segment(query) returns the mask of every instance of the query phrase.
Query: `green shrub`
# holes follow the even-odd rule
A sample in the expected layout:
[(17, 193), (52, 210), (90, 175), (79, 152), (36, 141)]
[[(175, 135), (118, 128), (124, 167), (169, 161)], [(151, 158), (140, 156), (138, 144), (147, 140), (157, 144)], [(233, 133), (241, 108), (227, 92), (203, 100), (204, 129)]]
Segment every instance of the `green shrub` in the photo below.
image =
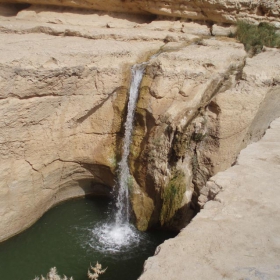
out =
[(263, 46), (280, 48), (280, 36), (276, 33), (276, 29), (273, 25), (263, 22), (258, 25), (253, 25), (245, 22), (239, 21), (237, 24), (236, 38), (242, 43), (243, 43), (247, 52), (252, 52), (252, 54), (256, 54), (262, 51)]

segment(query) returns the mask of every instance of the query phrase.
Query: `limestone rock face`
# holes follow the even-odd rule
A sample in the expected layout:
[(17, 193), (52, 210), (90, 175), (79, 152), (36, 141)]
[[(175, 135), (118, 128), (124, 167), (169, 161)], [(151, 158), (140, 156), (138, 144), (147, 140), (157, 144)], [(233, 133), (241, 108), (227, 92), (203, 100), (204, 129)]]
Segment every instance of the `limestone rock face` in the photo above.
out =
[[(268, 125), (271, 121), (280, 116), (279, 108), (280, 98), (279, 94), (280, 90), (279, 76), (278, 72), (280, 68), (280, 52), (268, 48), (266, 51), (253, 58), (247, 58), (245, 66), (239, 80), (236, 82), (235, 86), (223, 92), (218, 94), (213, 98), (206, 111), (208, 136), (204, 143), (199, 155), (199, 162), (211, 161), (211, 169), (207, 168), (211, 175), (227, 169), (234, 162), (238, 155), (240, 150), (244, 148), (250, 142), (259, 140), (263, 135)], [(206, 189), (204, 187), (203, 193), (199, 199), (202, 206), (205, 200), (204, 193)]]
[[(121, 155), (121, 146), (130, 75), (130, 68), (133, 64), (149, 60), (141, 86), (135, 117), (135, 126), (129, 161), (133, 184), (131, 194), (131, 201), (138, 228), (142, 230), (155, 226), (178, 230), (189, 222), (195, 212), (218, 193), (219, 187), (212, 182), (207, 182), (208, 178), (233, 164), (240, 150), (252, 141), (258, 140), (263, 134), (271, 121), (279, 115), (279, 51), (268, 49), (253, 58), (248, 58), (242, 45), (232, 39), (219, 37), (232, 29), (220, 23), (216, 26), (161, 17), (155, 20), (149, 15), (120, 14), (88, 11), (65, 7), (30, 6), (19, 12), (19, 6), (2, 4), (0, 11), (0, 159), (0, 242), (29, 226), (51, 206), (65, 199), (90, 193), (106, 195), (115, 183), (117, 161)], [(133, 5), (137, 2), (123, 2), (122, 6)], [(210, 37), (211, 33), (220, 35), (216, 37)]]
[[(69, 37), (60, 37), (43, 34), (1, 34), (0, 35), (0, 104), (1, 108), (0, 127), (0, 169), (1, 173), (0, 194), (0, 241), (22, 230), (32, 223), (54, 204), (67, 198), (92, 193), (107, 193), (114, 184), (116, 161), (116, 149), (120, 149), (121, 131), (130, 77), (130, 66), (142, 59), (151, 52), (156, 50), (162, 45), (162, 41), (129, 43)], [(103, 185), (102, 189), (96, 185)]]
[[(252, 58), (247, 58), (242, 46), (230, 41), (204, 40), (178, 49), (167, 46), (160, 55), (149, 64), (143, 82), (137, 109), (137, 117), (132, 154), (131, 170), (137, 182), (146, 196), (153, 199), (155, 209), (151, 216), (148, 226), (161, 226), (174, 229), (180, 229), (191, 219), (198, 206), (203, 207), (204, 203), (213, 198), (219, 190), (206, 183), (209, 177), (230, 167), (235, 161), (240, 151), (250, 143), (260, 139), (271, 121), (280, 115), (280, 86), (279, 82), (280, 54), (278, 50), (267, 49), (262, 53)], [(176, 183), (180, 178), (178, 172), (184, 174), (185, 186), (183, 194), (178, 197), (181, 183)], [(172, 202), (168, 201), (166, 206), (166, 193), (170, 193), (170, 188), (176, 189)], [(166, 208), (174, 214), (166, 219)], [(139, 223), (142, 224), (141, 215), (139, 215)]]
[[(198, 161), (202, 143), (200, 142), (207, 132), (206, 128), (207, 120), (203, 112), (210, 102), (214, 95), (230, 86), (228, 81), (234, 78), (242, 69), (245, 62), (245, 53), (242, 46), (233, 42), (221, 42), (213, 40), (203, 40), (192, 44), (176, 48), (175, 44), (166, 45), (162, 53), (147, 66), (146, 74), (143, 80), (137, 108), (137, 116), (132, 153), (133, 160), (131, 166), (132, 173), (146, 195), (153, 199), (156, 210), (152, 213), (149, 226), (156, 225), (160, 219), (161, 226), (178, 229), (184, 225), (192, 218), (194, 209), (192, 199), (194, 191), (193, 177), (199, 176), (198, 172), (202, 173), (206, 165), (200, 166)], [(181, 196), (172, 201), (164, 202), (166, 196), (173, 188), (177, 190), (181, 189), (181, 180), (185, 181)], [(165, 215), (169, 211), (177, 213), (172, 215)], [(195, 139), (200, 135), (202, 139)]]
[(196, 280), (205, 279), (278, 279), (280, 274), (279, 260), (280, 256), (280, 238), (279, 221), (280, 211), (279, 207), (280, 185), (280, 118), (273, 122), (263, 138), (258, 142), (250, 145), (242, 151), (235, 166), (212, 177), (209, 183), (216, 186), (221, 190), (214, 200), (206, 203), (205, 207), (177, 237), (168, 240), (158, 247), (155, 256), (150, 258), (145, 262), (144, 272), (138, 280), (159, 280), (164, 279), (177, 280), (192, 279)]
[(73, 1), (67, 0), (62, 1), (54, 0), (1, 0), (1, 2), (8, 3), (20, 2), (34, 4), (42, 4), (86, 8), (110, 12), (117, 12), (145, 14), (151, 14), (184, 18), (194, 20), (199, 20), (216, 22), (231, 23), (236, 21), (236, 19), (245, 19), (256, 22), (262, 20), (279, 22), (280, 6), (279, 1), (265, 0), (203, 0), (199, 1), (191, 0), (172, 0), (168, 1), (158, 0), (149, 0), (145, 1), (141, 0), (133, 0), (129, 1), (119, 0), (108, 0), (104, 1), (96, 0), (90, 0), (86, 1), (78, 0)]

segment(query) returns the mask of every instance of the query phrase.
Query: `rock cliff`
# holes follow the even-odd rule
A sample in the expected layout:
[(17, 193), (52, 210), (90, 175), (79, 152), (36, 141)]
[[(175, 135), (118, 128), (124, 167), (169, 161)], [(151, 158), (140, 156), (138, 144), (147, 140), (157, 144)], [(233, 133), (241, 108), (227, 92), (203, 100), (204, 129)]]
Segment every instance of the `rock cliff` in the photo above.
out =
[(129, 70), (131, 65), (143, 59), (162, 45), (162, 41), (148, 42), (118, 42), (111, 40), (90, 40), (82, 38), (52, 36), (44, 34), (8, 34), (1, 32), (0, 37), (0, 80), (1, 126), (0, 147), (1, 160), (0, 215), (1, 219), (0, 238), (2, 240), (24, 229), (36, 220), (52, 205), (64, 199), (89, 193), (109, 192), (107, 188), (95, 186), (96, 184), (110, 187), (114, 186), (114, 173), (117, 161), (116, 152), (119, 148), (130, 76)]
[(255, 22), (266, 20), (279, 22), (280, 5), (278, 1), (268, 0), (199, 0), (171, 0), (167, 1), (157, 0), (129, 0), (108, 0), (104, 1), (94, 0), (90, 0), (86, 1), (78, 0), (73, 1), (69, 0), (60, 1), (56, 0), (1, 0), (1, 2), (19, 3), (42, 4), (63, 6), (85, 8), (110, 12), (120, 12), (140, 14), (150, 14), (167, 16), (171, 17), (213, 22), (226, 23), (232, 23), (239, 19), (246, 19)]
[[(137, 194), (143, 199), (147, 198), (150, 207), (145, 206), (136, 213), (139, 228), (145, 229), (152, 225), (158, 225), (173, 229), (181, 229), (190, 220), (197, 209), (198, 205), (203, 206), (205, 202), (213, 196), (213, 192), (206, 183), (209, 177), (230, 167), (235, 161), (241, 149), (251, 142), (260, 139), (270, 123), (275, 117), (280, 116), (279, 110), (280, 98), (280, 82), (278, 73), (280, 68), (280, 52), (268, 49), (264, 52), (252, 58), (247, 58), (242, 46), (234, 42), (206, 39), (177, 49), (166, 46), (166, 51), (157, 57), (147, 68), (146, 75), (143, 80), (137, 110), (137, 118), (135, 130), (134, 143), (132, 147), (132, 172), (136, 180), (134, 200), (138, 203)], [(144, 192), (139, 192), (139, 185)]]
[[(34, 222), (51, 206), (65, 199), (90, 193), (99, 194), (108, 194), (115, 182), (117, 162), (120, 156), (124, 118), (126, 114), (127, 92), (130, 81), (130, 68), (133, 64), (148, 60), (152, 54), (158, 53), (148, 61), (136, 109), (135, 126), (129, 161), (132, 178), (131, 200), (137, 225), (141, 231), (153, 226), (179, 230), (189, 222), (195, 213), (217, 194), (219, 188), (207, 180), (216, 173), (226, 169), (234, 163), (241, 149), (251, 142), (260, 139), (272, 120), (279, 116), (280, 82), (279, 78), (280, 54), (278, 50), (266, 49), (255, 57), (248, 58), (242, 44), (233, 39), (211, 35), (227, 34), (233, 29), (195, 22), (154, 17), (146, 12), (152, 12), (152, 3), (141, 1), (121, 2), (115, 1), (110, 13), (42, 6), (24, 6), (0, 4), (0, 101), (1, 105), (0, 166), (0, 241), (20, 232)], [(205, 4), (200, 14), (217, 16), (216, 22), (234, 22), (236, 17), (226, 21), (226, 13), (236, 1), (219, 2), (195, 1), (185, 2), (179, 7), (183, 11), (188, 11), (183, 4), (199, 6)], [(273, 10), (265, 15), (256, 15), (248, 10), (247, 18), (277, 21), (278, 2), (250, 2), (255, 10), (261, 3), (273, 6)], [(162, 2), (153, 3), (159, 14), (174, 16), (178, 2), (170, 2), (172, 13), (161, 8)], [(131, 5), (135, 7), (131, 11), (144, 13), (140, 15), (115, 14), (115, 10), (125, 12)], [(242, 1), (240, 10), (245, 11), (249, 1)], [(80, 2), (70, 2), (76, 6), (82, 6)], [(140, 8), (146, 3), (149, 9)], [(206, 19), (198, 15), (199, 20)]]
[(167, 240), (157, 248), (155, 256), (150, 258), (146, 261), (143, 274), (138, 280), (159, 280), (164, 278), (172, 280), (197, 279), (279, 279), (280, 272), (279, 261), (280, 255), (279, 206), (280, 184), (280, 119), (276, 119), (271, 125), (265, 136), (258, 142), (250, 145), (242, 151), (237, 161), (236, 165), (223, 172), (219, 173), (210, 179), (211, 184), (222, 190), (213, 201), (207, 203), (204, 208), (193, 220), (176, 238)]
[(52, 205), (66, 198), (91, 192), (92, 184), (97, 183), (112, 187), (114, 183), (114, 170), (116, 166), (116, 150), (119, 146), (124, 109), (127, 97), (127, 87), (129, 83), (128, 66), (141, 59), (142, 55), (159, 47), (161, 43), (114, 44), (107, 41), (90, 41), (83, 39), (53, 37), (42, 34), (35, 35), (0, 34), (1, 40), (0, 74), (1, 138), (1, 189), (1, 220), (0, 237), (5, 238), (27, 226), (39, 217)]

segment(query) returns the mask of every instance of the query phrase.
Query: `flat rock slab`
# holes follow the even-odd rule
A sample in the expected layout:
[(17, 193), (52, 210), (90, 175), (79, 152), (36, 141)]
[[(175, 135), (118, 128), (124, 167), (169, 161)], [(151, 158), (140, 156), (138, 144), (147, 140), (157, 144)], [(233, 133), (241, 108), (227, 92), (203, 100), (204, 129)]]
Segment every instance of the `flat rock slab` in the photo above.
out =
[(139, 279), (144, 280), (154, 279), (183, 280), (190, 279), (195, 280), (216, 279), (280, 279), (280, 119), (276, 119), (271, 125), (264, 137), (258, 142), (250, 145), (242, 151), (235, 166), (212, 177), (211, 181), (216, 183), (221, 188), (221, 192), (216, 196), (214, 200), (207, 203), (204, 208), (178, 236), (165, 242), (157, 248), (155, 256), (150, 258), (146, 261), (143, 274)]

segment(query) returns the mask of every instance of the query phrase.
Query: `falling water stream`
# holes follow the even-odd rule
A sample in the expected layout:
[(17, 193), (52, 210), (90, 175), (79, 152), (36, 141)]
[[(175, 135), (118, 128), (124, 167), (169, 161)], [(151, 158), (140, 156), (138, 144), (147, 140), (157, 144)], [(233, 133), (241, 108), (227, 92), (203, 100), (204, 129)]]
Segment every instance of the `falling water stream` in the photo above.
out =
[(139, 242), (139, 234), (133, 225), (129, 223), (130, 206), (129, 195), (129, 186), (131, 178), (128, 162), (129, 152), (130, 152), (131, 138), (133, 130), (133, 124), (135, 109), (139, 93), (139, 89), (142, 79), (146, 64), (145, 62), (141, 64), (137, 64), (133, 66), (131, 71), (132, 75), (131, 83), (129, 93), (129, 98), (126, 122), (125, 123), (125, 133), (123, 141), (123, 149), (122, 158), (118, 166), (119, 176), (117, 186), (118, 191), (116, 199), (116, 205), (117, 209), (113, 222), (112, 220), (97, 226), (93, 230), (95, 234), (99, 237), (98, 241), (102, 244), (102, 248), (106, 248), (107, 250), (116, 251), (121, 250), (125, 247), (134, 245)]
[(120, 173), (118, 182), (119, 188), (116, 205), (118, 210), (116, 214), (116, 225), (129, 224), (129, 186), (130, 174), (128, 162), (129, 152), (130, 152), (131, 138), (133, 130), (133, 123), (136, 104), (138, 98), (140, 83), (141, 83), (146, 64), (143, 63), (132, 66), (132, 79), (130, 87), (127, 117), (125, 125), (125, 134), (123, 142), (123, 153), (122, 158), (119, 164), (119, 173)]

